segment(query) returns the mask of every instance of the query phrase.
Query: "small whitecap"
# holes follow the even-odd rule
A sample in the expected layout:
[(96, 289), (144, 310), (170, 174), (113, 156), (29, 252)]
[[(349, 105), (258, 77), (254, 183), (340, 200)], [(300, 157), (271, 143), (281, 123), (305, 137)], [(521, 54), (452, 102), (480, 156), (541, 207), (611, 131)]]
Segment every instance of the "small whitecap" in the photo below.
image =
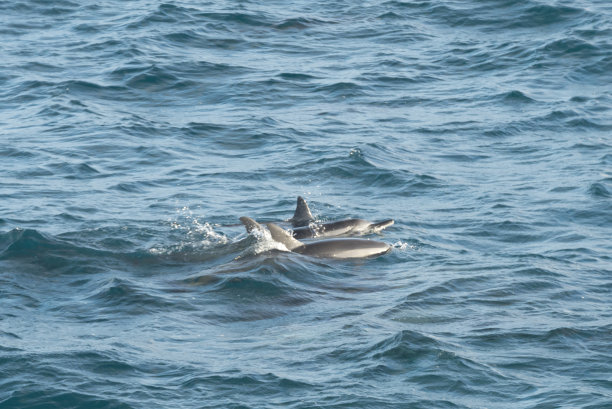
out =
[(363, 155), (361, 149), (357, 148), (352, 148), (349, 153), (349, 156), (352, 157), (362, 157)]
[(398, 241), (392, 244), (392, 247), (399, 250), (408, 250), (408, 249), (412, 250), (416, 250), (418, 249), (416, 245), (407, 243), (400, 240), (398, 240)]

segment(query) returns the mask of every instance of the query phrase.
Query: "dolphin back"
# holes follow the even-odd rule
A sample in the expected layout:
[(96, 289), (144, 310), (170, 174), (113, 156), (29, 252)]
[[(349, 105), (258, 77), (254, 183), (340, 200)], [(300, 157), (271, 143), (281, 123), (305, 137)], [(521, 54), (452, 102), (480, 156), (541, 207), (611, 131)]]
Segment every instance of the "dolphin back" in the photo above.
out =
[(373, 232), (377, 232), (386, 228), (394, 224), (394, 220), (392, 219), (388, 219), (376, 223), (372, 223), (369, 227)]
[(319, 257), (342, 259), (357, 258), (374, 257), (387, 253), (391, 248), (387, 243), (371, 240), (352, 238), (345, 239), (331, 239), (319, 241), (307, 244), (302, 248), (296, 251), (303, 254)]
[(267, 223), (268, 230), (269, 230), (273, 240), (282, 243), (288, 250), (293, 251), (300, 248), (304, 246), (304, 244), (298, 240), (292, 237), (291, 234), (273, 223)]
[(394, 220), (389, 219), (374, 223), (361, 219), (347, 219), (318, 225), (311, 225), (303, 227), (297, 227), (293, 229), (293, 237), (297, 239), (320, 237), (333, 237), (347, 235), (361, 235), (373, 233), (377, 233), (386, 228), (394, 224)]

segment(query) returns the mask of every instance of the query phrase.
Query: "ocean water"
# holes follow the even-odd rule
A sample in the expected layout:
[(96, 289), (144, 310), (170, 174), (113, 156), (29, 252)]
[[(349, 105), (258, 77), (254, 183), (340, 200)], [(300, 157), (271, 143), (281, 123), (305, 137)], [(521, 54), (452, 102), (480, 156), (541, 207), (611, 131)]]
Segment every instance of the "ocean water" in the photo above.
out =
[[(0, 408), (612, 408), (612, 5), (608, 0), (364, 1), (67, 1), (0, 1)], [(395, 225), (371, 238), (393, 245), (390, 254), (363, 260), (316, 259), (285, 251), (269, 238), (246, 235), (238, 217), (281, 222), (292, 216), (297, 195), (305, 196), (319, 222), (355, 217), (373, 220), (395, 218)]]

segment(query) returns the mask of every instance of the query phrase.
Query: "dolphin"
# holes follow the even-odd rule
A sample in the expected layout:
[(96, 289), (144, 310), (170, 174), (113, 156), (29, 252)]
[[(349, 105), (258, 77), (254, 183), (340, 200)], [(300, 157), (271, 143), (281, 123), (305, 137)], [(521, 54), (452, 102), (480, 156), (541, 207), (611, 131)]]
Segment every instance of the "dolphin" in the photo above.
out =
[(394, 224), (394, 220), (390, 219), (375, 223), (361, 219), (347, 219), (318, 225), (313, 225), (302, 227), (297, 227), (292, 230), (292, 234), (294, 238), (299, 239), (321, 237), (331, 237), (343, 235), (360, 235), (378, 232), (389, 226)]
[(294, 238), (299, 239), (318, 237), (331, 237), (343, 235), (356, 235), (374, 233), (394, 224), (394, 220), (389, 219), (374, 223), (363, 219), (348, 219), (322, 224), (314, 224), (314, 219), (306, 202), (301, 196), (298, 196), (296, 210), (294, 216), (289, 220), (294, 227), (292, 234)]
[[(292, 237), (290, 233), (283, 229), (273, 223), (267, 223), (266, 225), (272, 237), (272, 239), (284, 245), (290, 251), (315, 257), (345, 259), (350, 258), (360, 258), (377, 256), (388, 252), (392, 246), (382, 242), (364, 239), (352, 238), (322, 240), (310, 243), (304, 243)], [(241, 217), (240, 220), (245, 226), (246, 230), (250, 233), (256, 230), (263, 231), (263, 227), (254, 220), (247, 217)]]

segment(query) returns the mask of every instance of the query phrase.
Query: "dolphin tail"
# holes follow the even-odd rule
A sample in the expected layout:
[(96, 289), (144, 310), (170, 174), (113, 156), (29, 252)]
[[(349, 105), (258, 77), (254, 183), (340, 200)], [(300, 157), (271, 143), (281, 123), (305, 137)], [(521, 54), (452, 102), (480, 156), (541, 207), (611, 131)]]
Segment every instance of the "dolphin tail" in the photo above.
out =
[(304, 244), (298, 240), (292, 237), (291, 234), (278, 226), (272, 223), (266, 223), (267, 226), (273, 239), (274, 240), (283, 244), (288, 250), (292, 251), (297, 248), (304, 246)]
[(240, 217), (240, 220), (245, 227), (247, 232), (249, 234), (254, 231), (263, 231), (263, 227), (261, 225), (251, 218), (243, 216), (244, 217)]
[(394, 224), (394, 220), (392, 219), (388, 219), (380, 222), (374, 223), (372, 223), (369, 227), (372, 231), (377, 232), (382, 230)]
[(314, 218), (311, 213), (307, 203), (301, 196), (298, 196), (297, 201), (296, 209), (293, 218), (289, 220), (291, 221), (294, 227), (309, 225), (307, 224), (315, 219)]

